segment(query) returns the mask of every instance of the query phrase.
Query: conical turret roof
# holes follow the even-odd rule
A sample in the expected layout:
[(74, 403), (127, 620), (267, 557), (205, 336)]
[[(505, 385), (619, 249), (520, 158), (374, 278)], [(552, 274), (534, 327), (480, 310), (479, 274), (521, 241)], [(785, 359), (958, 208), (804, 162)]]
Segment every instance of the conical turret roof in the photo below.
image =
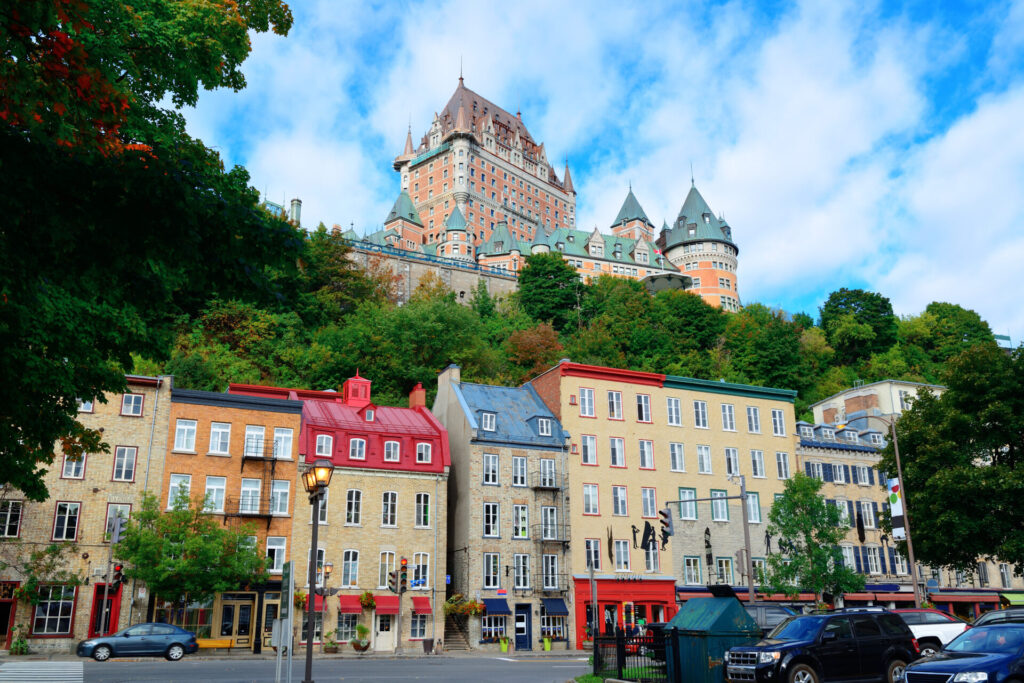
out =
[(463, 215), (457, 205), (445, 221), (446, 232), (459, 231), (466, 232), (467, 224)]
[(422, 227), (422, 223), (412, 201), (411, 197), (406, 190), (402, 190), (395, 202), (384, 223), (386, 225), (393, 221), (401, 219)]
[(572, 181), (567, 160), (565, 164), (565, 169), (563, 181), (565, 192), (575, 192)]
[(653, 225), (642, 208), (635, 196), (630, 187), (627, 195), (612, 225), (618, 225), (635, 220), (639, 220), (649, 225)]
[(676, 245), (707, 240), (713, 240), (727, 243), (735, 247), (732, 237), (731, 229), (725, 221), (717, 218), (706, 201), (693, 184), (690, 189), (672, 227), (666, 236), (665, 245), (666, 250)]

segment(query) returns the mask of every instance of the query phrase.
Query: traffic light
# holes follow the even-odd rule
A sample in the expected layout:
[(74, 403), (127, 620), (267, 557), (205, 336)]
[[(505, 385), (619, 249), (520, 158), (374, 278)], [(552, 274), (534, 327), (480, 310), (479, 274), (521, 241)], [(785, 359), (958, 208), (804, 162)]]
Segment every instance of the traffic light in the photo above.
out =
[(399, 593), (405, 593), (408, 589), (408, 560), (406, 557), (402, 557), (400, 561), (399, 584)]
[(397, 581), (397, 572), (393, 570), (388, 573), (388, 588), (390, 592), (396, 593), (398, 592)]
[(123, 565), (119, 563), (113, 566), (113, 573), (111, 581), (111, 588), (116, 588), (124, 581), (123, 570)]
[(674, 524), (671, 509), (667, 507), (660, 510), (659, 514), (660, 518), (661, 532), (662, 536), (666, 537), (674, 535)]
[(126, 528), (126, 520), (118, 514), (112, 519), (111, 539), (111, 543), (115, 544), (118, 543)]

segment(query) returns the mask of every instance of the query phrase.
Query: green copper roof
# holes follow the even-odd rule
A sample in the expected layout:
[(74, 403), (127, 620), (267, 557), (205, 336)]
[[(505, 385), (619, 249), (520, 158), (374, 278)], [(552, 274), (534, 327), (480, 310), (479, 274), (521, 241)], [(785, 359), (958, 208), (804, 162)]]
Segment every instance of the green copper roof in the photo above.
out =
[(422, 227), (422, 223), (412, 201), (410, 196), (406, 190), (402, 190), (394, 204), (384, 223), (386, 225), (395, 220), (402, 219)]
[(463, 215), (457, 205), (445, 221), (446, 231), (466, 231), (467, 224)]
[(653, 225), (640, 205), (630, 187), (627, 195), (612, 225), (618, 225), (635, 220), (639, 220), (649, 225)]
[(506, 221), (499, 221), (496, 226), (490, 237), (479, 249), (478, 254), (490, 256), (509, 253), (514, 250), (518, 251), (522, 254), (530, 254), (530, 245), (517, 239), (511, 234)]
[(676, 220), (666, 236), (665, 245), (667, 249), (680, 244), (709, 240), (713, 240), (727, 243), (735, 247), (732, 237), (730, 226), (723, 220), (716, 216), (695, 186), (691, 186)]
[[(558, 228), (546, 240), (553, 251), (558, 251), (566, 255), (597, 259), (615, 263), (657, 268), (669, 271), (677, 271), (676, 267), (665, 257), (660, 265), (655, 261), (659, 255), (656, 251), (657, 246), (650, 242), (646, 243), (649, 253), (649, 262), (638, 261), (634, 256), (637, 250), (637, 240), (603, 233), (598, 234), (603, 243), (602, 256), (591, 256), (585, 245), (594, 233), (566, 228)], [(560, 243), (561, 249), (557, 248)], [(620, 247), (617, 251), (616, 246)]]

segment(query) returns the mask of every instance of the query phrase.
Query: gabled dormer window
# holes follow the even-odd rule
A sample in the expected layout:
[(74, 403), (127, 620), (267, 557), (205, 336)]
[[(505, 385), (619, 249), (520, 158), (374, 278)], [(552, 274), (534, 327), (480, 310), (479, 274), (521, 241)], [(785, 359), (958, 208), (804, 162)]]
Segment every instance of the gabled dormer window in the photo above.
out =
[(825, 440), (834, 440), (835, 436), (834, 430), (826, 428), (822, 428), (822, 438)]
[(851, 443), (855, 443), (853, 444), (859, 443), (858, 434), (852, 431), (848, 431), (846, 434), (847, 440)]
[(877, 433), (872, 433), (869, 438), (871, 444), (877, 446), (881, 446), (883, 442), (882, 435)]
[(365, 412), (365, 420), (368, 422), (373, 422), (375, 418), (375, 411), (372, 409), (367, 409)]
[(813, 429), (808, 426), (800, 426), (800, 433), (801, 437), (808, 438), (813, 438)]
[(496, 425), (496, 413), (484, 412), (481, 419), (482, 430), (491, 432), (495, 431)]
[(538, 428), (540, 436), (551, 436), (551, 420), (548, 418), (539, 418), (538, 423)]

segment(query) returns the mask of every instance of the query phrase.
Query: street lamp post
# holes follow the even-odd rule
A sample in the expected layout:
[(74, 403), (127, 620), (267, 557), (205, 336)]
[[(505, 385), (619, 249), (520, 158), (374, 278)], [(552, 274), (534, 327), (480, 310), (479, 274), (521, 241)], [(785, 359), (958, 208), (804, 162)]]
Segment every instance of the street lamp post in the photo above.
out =
[(314, 683), (312, 676), (312, 642), (315, 629), (315, 597), (317, 585), (318, 532), (321, 502), (330, 482), (334, 467), (333, 463), (326, 459), (318, 459), (313, 464), (303, 475), (303, 483), (313, 509), (313, 521), (308, 581), (311, 589), (309, 600), (314, 604), (307, 605), (307, 630), (305, 676), (302, 683)]

